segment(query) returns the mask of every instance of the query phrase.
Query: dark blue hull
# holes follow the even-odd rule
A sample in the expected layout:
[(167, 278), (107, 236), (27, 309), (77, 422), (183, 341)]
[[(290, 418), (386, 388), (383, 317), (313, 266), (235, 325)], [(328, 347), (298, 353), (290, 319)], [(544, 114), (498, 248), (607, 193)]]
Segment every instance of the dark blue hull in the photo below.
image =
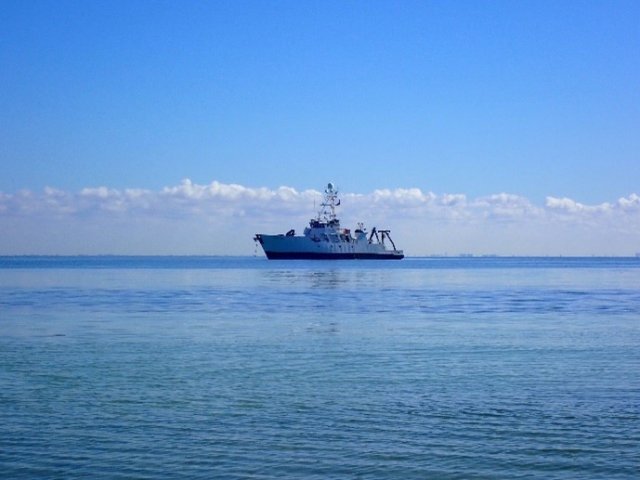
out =
[(403, 254), (387, 254), (365, 253), (326, 253), (304, 252), (272, 252), (266, 251), (265, 253), (268, 259), (282, 259), (315, 260), (338, 260), (359, 259), (382, 260), (399, 260), (405, 257)]

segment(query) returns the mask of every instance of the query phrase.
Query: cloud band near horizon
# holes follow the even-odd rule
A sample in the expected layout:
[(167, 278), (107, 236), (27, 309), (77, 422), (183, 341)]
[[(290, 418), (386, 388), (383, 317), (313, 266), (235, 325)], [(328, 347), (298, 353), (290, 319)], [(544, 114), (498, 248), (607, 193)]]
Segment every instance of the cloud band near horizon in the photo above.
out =
[[(213, 182), (202, 186), (186, 179), (179, 184), (156, 191), (143, 189), (115, 189), (104, 186), (84, 188), (76, 193), (49, 187), (40, 192), (25, 190), (14, 193), (0, 193), (0, 223), (5, 234), (0, 242), (0, 254), (50, 253), (55, 254), (91, 253), (168, 253), (249, 254), (254, 250), (249, 238), (258, 230), (279, 233), (294, 228), (301, 230), (308, 219), (315, 215), (314, 204), (319, 204), (322, 193), (313, 189), (301, 191), (285, 186), (274, 189)], [(417, 255), (460, 251), (476, 253), (519, 254), (599, 254), (630, 255), (640, 250), (640, 196), (635, 193), (596, 205), (586, 205), (573, 199), (548, 196), (542, 206), (516, 194), (500, 193), (471, 199), (464, 194), (437, 194), (416, 188), (377, 189), (369, 193), (342, 193), (341, 219), (344, 226), (352, 226), (359, 221), (392, 229), (409, 254)], [(198, 240), (198, 235), (214, 236), (222, 228), (248, 238), (231, 245), (227, 242)], [(108, 232), (105, 240), (97, 234), (102, 230)]]

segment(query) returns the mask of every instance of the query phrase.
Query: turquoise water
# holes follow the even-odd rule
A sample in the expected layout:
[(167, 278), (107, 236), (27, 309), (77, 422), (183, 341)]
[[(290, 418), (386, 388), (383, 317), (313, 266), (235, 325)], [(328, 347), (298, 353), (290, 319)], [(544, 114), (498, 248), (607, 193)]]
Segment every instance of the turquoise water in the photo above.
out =
[(472, 479), (476, 478), (613, 479), (639, 478), (640, 456), (640, 259), (594, 258), (410, 258), (397, 262), (355, 261), (326, 262), (272, 261), (258, 258), (172, 257), (0, 257), (0, 478), (235, 478)]

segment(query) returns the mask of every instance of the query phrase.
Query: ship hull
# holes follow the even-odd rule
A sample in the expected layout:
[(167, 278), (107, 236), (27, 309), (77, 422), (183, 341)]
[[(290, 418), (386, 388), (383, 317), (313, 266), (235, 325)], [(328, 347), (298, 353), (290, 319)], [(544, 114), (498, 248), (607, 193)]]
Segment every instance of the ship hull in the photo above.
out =
[(356, 259), (379, 260), (399, 260), (405, 257), (400, 253), (389, 253), (385, 254), (377, 253), (329, 253), (307, 252), (274, 252), (264, 251), (268, 259), (299, 260), (349, 260)]
[(366, 240), (362, 241), (338, 242), (327, 242), (313, 241), (310, 237), (302, 236), (292, 236), (257, 234), (256, 239), (262, 247), (268, 259), (294, 259), (317, 260), (366, 259), (393, 260), (403, 259), (404, 255), (401, 250), (389, 250), (383, 244), (370, 243)]

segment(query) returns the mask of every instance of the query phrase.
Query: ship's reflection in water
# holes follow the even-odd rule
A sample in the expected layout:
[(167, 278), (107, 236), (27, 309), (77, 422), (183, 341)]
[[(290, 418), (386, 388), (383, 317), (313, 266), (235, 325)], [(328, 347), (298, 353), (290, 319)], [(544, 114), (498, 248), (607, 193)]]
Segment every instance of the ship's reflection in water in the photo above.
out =
[(343, 272), (338, 269), (333, 269), (329, 270), (308, 272), (308, 280), (309, 286), (313, 288), (328, 289), (333, 289), (345, 284), (348, 281)]
[(359, 300), (354, 297), (354, 293), (349, 284), (353, 281), (354, 272), (332, 266), (331, 268), (295, 269), (297, 268), (265, 271), (263, 280), (269, 291), (266, 295), (279, 298), (278, 303), (283, 307), (282, 312), (289, 311), (305, 311), (299, 319), (304, 320), (304, 329), (308, 334), (327, 335), (333, 336), (340, 333), (340, 323), (347, 311), (352, 310)]
[(310, 270), (294, 269), (272, 270), (263, 272), (266, 283), (274, 287), (282, 287), (294, 289), (334, 289), (346, 284), (354, 273), (336, 268), (328, 269), (314, 269)]

